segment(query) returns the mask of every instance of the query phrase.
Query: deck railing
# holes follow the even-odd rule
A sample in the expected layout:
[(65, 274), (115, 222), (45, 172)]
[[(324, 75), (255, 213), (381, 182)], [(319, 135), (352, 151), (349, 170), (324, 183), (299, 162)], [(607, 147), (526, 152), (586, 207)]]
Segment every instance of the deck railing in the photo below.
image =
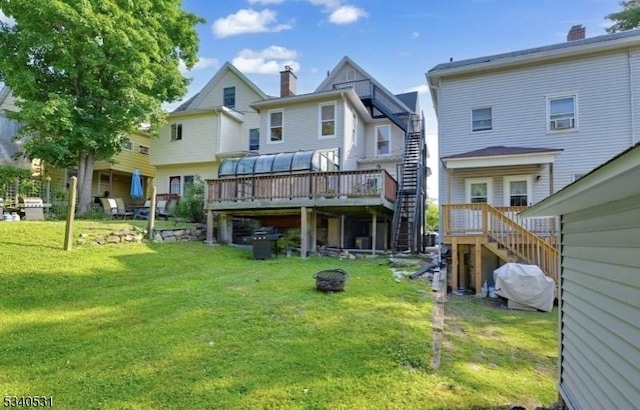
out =
[(392, 202), (396, 200), (397, 182), (383, 169), (370, 170), (345, 171), (253, 176), (207, 180), (207, 193), (206, 198), (208, 203), (233, 201), (234, 202), (264, 200), (289, 200), (307, 198), (337, 199), (370, 197), (377, 197)]
[[(556, 247), (552, 246), (540, 235), (529, 230), (526, 225), (527, 220), (515, 216), (515, 212), (524, 210), (524, 207), (495, 208), (490, 205), (482, 203), (474, 204), (452, 204), (442, 205), (442, 224), (444, 236), (483, 235), (489, 237), (491, 241), (496, 242), (502, 247), (527, 263), (538, 265), (547, 275), (557, 281), (559, 270), (559, 253)], [(550, 236), (556, 234), (556, 218), (548, 218), (544, 222), (541, 217), (537, 222), (531, 223), (531, 227), (540, 228), (546, 226), (549, 230), (538, 233)], [(525, 222), (524, 226), (519, 221)]]

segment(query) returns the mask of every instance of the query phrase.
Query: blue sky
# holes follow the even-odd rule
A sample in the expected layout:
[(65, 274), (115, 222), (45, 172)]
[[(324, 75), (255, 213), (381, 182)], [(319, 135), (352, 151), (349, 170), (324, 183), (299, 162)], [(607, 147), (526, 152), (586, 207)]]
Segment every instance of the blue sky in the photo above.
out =
[[(428, 144), (431, 154), (431, 168), (437, 171), (437, 123), (426, 85), (425, 73), (434, 66), (450, 59), (458, 60), (564, 42), (571, 25), (583, 24), (587, 37), (605, 34), (605, 28), (612, 24), (604, 16), (620, 9), (618, 0), (305, 0), (235, 0), (231, 1), (183, 0), (184, 8), (206, 19), (206, 23), (198, 27), (200, 40), (199, 63), (194, 69), (184, 74), (193, 79), (188, 96), (198, 92), (225, 61), (230, 61), (268, 94), (279, 95), (279, 73), (286, 64), (292, 66), (298, 78), (298, 93), (312, 92), (344, 55), (348, 56), (393, 92), (399, 93), (417, 89), (421, 94), (421, 105), (427, 119)], [(429, 181), (429, 195), (437, 196), (437, 172)]]
[[(426, 84), (425, 73), (434, 66), (450, 59), (458, 60), (564, 42), (569, 28), (577, 23), (585, 26), (587, 37), (605, 34), (604, 28), (612, 24), (603, 17), (620, 9), (619, 0), (215, 0), (183, 0), (183, 7), (207, 20), (198, 27), (200, 42), (199, 63), (185, 75), (193, 79), (187, 98), (199, 91), (225, 61), (230, 61), (268, 94), (279, 95), (279, 71), (286, 65), (293, 67), (298, 79), (298, 93), (312, 92), (343, 56), (347, 55), (394, 93), (420, 90), (422, 108), (425, 114), (432, 170), (437, 171), (437, 123)], [(429, 181), (429, 195), (437, 196), (437, 172)], [(170, 110), (180, 103), (166, 105)], [(0, 13), (0, 21), (7, 18)]]

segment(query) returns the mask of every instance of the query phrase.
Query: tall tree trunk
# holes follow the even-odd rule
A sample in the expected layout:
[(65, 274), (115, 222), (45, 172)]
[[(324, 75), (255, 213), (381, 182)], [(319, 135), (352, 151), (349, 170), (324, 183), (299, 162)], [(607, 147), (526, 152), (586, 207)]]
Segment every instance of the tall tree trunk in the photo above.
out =
[(94, 165), (94, 156), (92, 152), (87, 153), (81, 153), (79, 157), (78, 168), (78, 214), (82, 215), (88, 211), (91, 203), (91, 188)]

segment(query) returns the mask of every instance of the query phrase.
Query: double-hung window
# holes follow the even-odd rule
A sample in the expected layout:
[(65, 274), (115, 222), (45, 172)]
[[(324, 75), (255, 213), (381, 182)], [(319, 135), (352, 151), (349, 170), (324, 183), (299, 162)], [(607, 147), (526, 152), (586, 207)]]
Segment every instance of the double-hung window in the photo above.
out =
[(320, 138), (329, 138), (335, 136), (335, 130), (336, 106), (334, 102), (329, 104), (322, 104), (319, 106), (320, 118), (320, 122), (319, 126), (320, 130)]
[(179, 140), (182, 140), (182, 124), (178, 123), (173, 123), (175, 124), (171, 124), (171, 137), (170, 135), (171, 141)]
[(252, 151), (258, 151), (259, 149), (259, 129), (255, 128), (256, 129), (250, 129), (249, 132), (249, 150)]
[(389, 155), (391, 151), (391, 146), (390, 148), (391, 140), (391, 127), (388, 125), (383, 125), (375, 127), (376, 143), (376, 152), (378, 156)]
[(483, 108), (472, 109), (472, 132), (489, 131), (493, 130), (492, 113), (492, 107), (483, 107)]
[(223, 105), (229, 108), (235, 108), (236, 92), (235, 87), (228, 87), (223, 89)]
[(576, 96), (561, 96), (563, 97), (549, 98), (547, 99), (548, 103), (548, 130), (551, 131), (574, 130), (577, 128), (576, 115)]
[(269, 143), (278, 143), (283, 142), (283, 110), (278, 110), (276, 111), (270, 111), (268, 116), (269, 120), (269, 126), (268, 124), (269, 134)]

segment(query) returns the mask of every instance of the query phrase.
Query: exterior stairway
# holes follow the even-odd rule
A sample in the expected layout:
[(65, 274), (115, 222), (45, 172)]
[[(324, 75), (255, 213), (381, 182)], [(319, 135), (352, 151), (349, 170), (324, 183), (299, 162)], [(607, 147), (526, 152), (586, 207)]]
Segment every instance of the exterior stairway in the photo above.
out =
[(489, 241), (483, 245), (505, 262), (516, 262), (538, 265), (546, 275), (557, 281), (559, 268), (558, 262), (559, 258), (559, 250), (548, 243), (489, 204), (481, 204), (486, 209), (487, 231)]
[(393, 251), (407, 251), (416, 252), (421, 250), (424, 221), (425, 185), (425, 160), (426, 154), (424, 146), (423, 120), (414, 113), (408, 122), (409, 127), (405, 137), (404, 159), (399, 174), (398, 188), (392, 227), (393, 240), (392, 247)]

